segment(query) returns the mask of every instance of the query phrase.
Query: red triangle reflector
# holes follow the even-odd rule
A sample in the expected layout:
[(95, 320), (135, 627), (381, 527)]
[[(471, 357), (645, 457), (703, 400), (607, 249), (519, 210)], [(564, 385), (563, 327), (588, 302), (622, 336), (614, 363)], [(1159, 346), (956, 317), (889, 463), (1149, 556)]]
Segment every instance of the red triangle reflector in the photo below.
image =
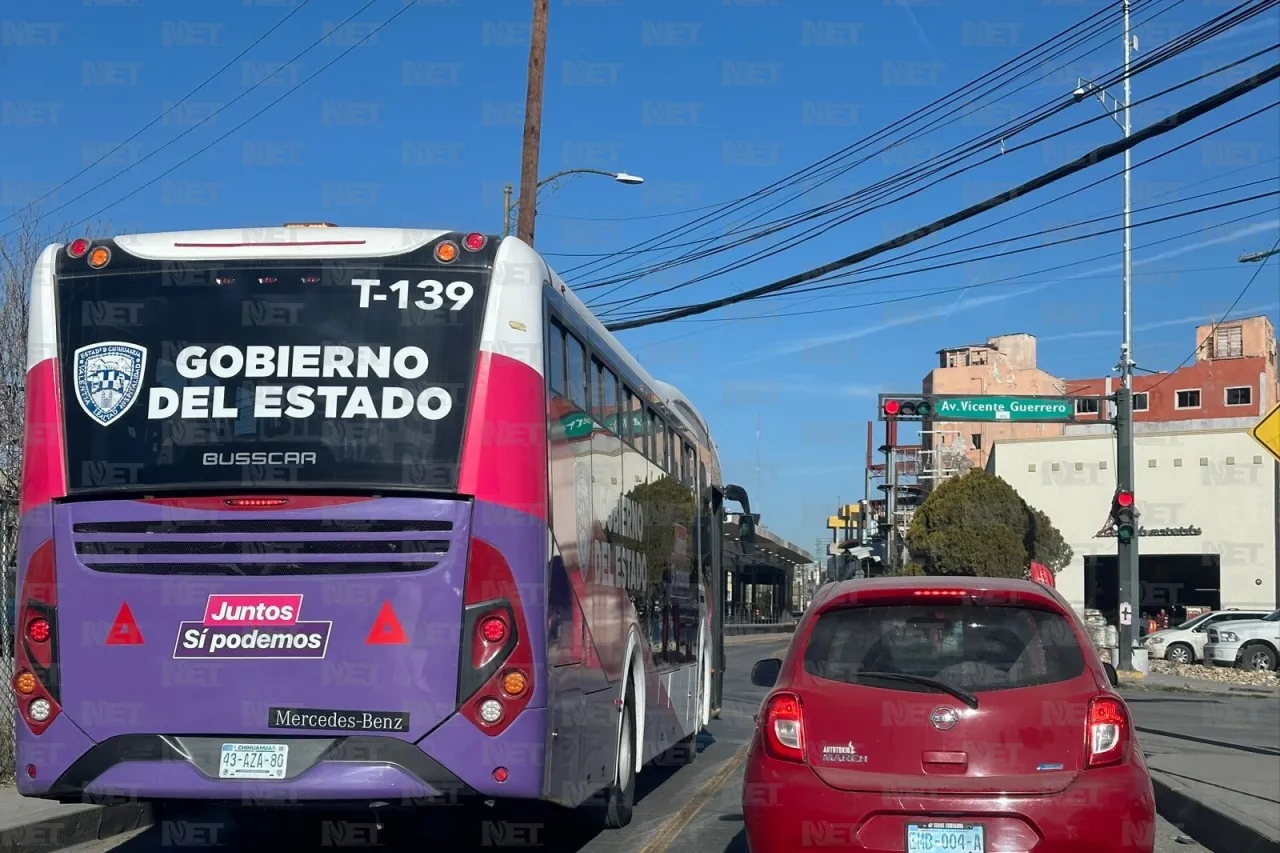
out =
[(366, 645), (377, 645), (408, 644), (407, 636), (392, 609), (389, 602), (384, 602), (366, 641)]
[(144, 640), (127, 602), (123, 603), (105, 640), (105, 645), (139, 645), (144, 644)]

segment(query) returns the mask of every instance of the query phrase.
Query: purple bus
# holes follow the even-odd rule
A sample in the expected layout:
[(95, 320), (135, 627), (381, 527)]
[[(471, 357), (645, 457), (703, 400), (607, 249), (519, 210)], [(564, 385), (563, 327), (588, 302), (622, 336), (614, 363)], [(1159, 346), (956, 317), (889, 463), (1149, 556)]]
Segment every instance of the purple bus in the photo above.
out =
[(605, 827), (630, 820), (637, 771), (660, 755), (692, 761), (696, 736), (718, 707), (722, 585), (723, 500), (747, 503), (745, 491), (724, 484), (708, 426), (683, 394), (650, 377), (528, 245), (477, 233), (315, 226), (129, 235), (49, 246), (38, 260), (31, 292), (13, 690), (18, 700), (17, 783), (23, 795), (68, 801), (114, 796), (256, 807), (306, 803), (413, 807), (446, 799), (537, 800), (586, 809)]

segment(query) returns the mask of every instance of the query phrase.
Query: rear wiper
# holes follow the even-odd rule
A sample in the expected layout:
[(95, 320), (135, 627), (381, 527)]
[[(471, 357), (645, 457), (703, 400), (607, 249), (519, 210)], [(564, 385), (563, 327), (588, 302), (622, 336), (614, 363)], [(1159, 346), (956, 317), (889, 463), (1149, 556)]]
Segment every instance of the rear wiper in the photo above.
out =
[(869, 672), (861, 671), (856, 673), (856, 677), (874, 677), (926, 685), (948, 693), (965, 703), (970, 709), (977, 710), (979, 705), (977, 697), (971, 693), (936, 679), (912, 674), (881, 672)]

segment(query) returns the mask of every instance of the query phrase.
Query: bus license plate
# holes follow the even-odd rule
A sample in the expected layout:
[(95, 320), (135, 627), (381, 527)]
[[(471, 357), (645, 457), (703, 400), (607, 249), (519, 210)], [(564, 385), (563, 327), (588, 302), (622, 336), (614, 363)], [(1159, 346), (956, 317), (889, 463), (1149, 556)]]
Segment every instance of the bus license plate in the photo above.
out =
[(984, 831), (982, 826), (951, 823), (929, 823), (925, 824), (908, 824), (906, 828), (906, 853), (984, 853)]
[(219, 770), (219, 778), (234, 779), (276, 780), (286, 778), (288, 746), (284, 744), (242, 744), (228, 743), (223, 745)]

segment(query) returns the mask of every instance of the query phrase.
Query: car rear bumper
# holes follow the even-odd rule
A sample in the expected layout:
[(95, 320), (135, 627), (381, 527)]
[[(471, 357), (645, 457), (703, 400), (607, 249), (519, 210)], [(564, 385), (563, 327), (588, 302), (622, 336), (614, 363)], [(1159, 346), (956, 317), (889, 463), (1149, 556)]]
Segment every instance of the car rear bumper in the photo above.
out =
[(1066, 790), (1052, 796), (1002, 797), (913, 795), (894, 792), (845, 792), (828, 787), (806, 766), (781, 763), (754, 753), (748, 759), (742, 805), (751, 853), (784, 853), (816, 847), (831, 851), (874, 851), (878, 853), (903, 853), (906, 822), (936, 821), (981, 823), (986, 827), (986, 851), (1014, 850), (1027, 853), (1150, 853), (1154, 850), (1155, 804), (1150, 781), (1142, 767), (1134, 764), (1088, 771)]

